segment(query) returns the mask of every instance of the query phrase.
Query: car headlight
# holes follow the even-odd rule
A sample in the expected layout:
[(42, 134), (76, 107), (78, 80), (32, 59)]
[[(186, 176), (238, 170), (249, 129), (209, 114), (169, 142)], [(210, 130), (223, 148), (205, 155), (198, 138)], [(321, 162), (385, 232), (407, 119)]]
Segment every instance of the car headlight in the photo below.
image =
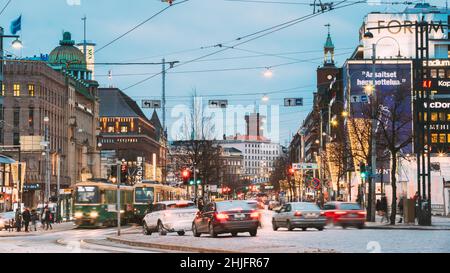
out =
[(75, 212), (74, 215), (75, 218), (82, 218), (83, 214), (82, 212)]
[(96, 211), (92, 211), (90, 214), (91, 217), (93, 218), (97, 218), (98, 216), (98, 212)]

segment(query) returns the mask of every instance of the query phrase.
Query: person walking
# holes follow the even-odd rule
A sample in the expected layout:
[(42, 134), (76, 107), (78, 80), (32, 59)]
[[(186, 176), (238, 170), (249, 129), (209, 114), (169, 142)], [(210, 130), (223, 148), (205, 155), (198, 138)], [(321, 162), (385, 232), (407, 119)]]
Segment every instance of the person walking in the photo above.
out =
[(22, 219), (21, 214), (19, 210), (20, 209), (16, 209), (15, 215), (15, 219), (16, 231), (19, 232), (21, 231)]
[(400, 216), (400, 221), (399, 219), (398, 223), (402, 223), (403, 221), (403, 217), (404, 201), (404, 197), (402, 196), (399, 201), (398, 206), (398, 212)]
[(52, 224), (51, 226), (52, 220), (52, 214), (47, 206), (44, 211), (44, 215), (45, 219), (44, 221), (45, 225), (45, 230), (52, 229)]
[(37, 213), (35, 209), (32, 209), (31, 212), (31, 225), (33, 226), (30, 228), (35, 230), (33, 231), (37, 231), (37, 224), (36, 224), (39, 219), (37, 218), (39, 218)]
[(381, 202), (380, 209), (381, 207), (382, 217), (381, 222), (383, 222), (385, 218), (387, 223), (388, 221), (389, 223), (388, 212), (388, 208), (387, 199), (385, 195), (383, 194), (381, 198), (380, 204)]
[(25, 232), (29, 232), (28, 227), (29, 229), (29, 224), (31, 220), (31, 214), (28, 208), (26, 207), (23, 213), (22, 214), (23, 223), (25, 228)]
[(380, 199), (377, 199), (376, 202), (376, 214), (381, 216), (382, 215), (381, 210), (381, 203)]

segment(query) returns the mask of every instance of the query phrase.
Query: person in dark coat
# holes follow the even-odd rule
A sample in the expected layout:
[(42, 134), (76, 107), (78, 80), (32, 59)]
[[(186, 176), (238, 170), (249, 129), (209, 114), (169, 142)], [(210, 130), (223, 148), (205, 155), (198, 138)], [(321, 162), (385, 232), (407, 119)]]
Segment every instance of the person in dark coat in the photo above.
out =
[(51, 224), (53, 219), (52, 218), (52, 214), (47, 206), (44, 211), (45, 221), (44, 219), (45, 226), (45, 230), (52, 229), (52, 225)]
[(38, 215), (35, 209), (32, 209), (31, 212), (31, 219), (32, 229), (34, 229), (34, 231), (37, 231), (36, 224), (39, 219)]
[(19, 232), (21, 231), (22, 219), (21, 214), (19, 210), (20, 209), (16, 209), (15, 215), (15, 219), (16, 231)]
[(388, 208), (387, 199), (385, 195), (383, 194), (382, 198), (381, 196), (381, 202), (380, 200), (381, 206), (380, 204), (381, 211), (383, 215), (382, 216), (381, 222), (383, 222), (385, 218), (387, 222), (389, 222), (388, 213)]
[(29, 232), (28, 228), (29, 226), (29, 224), (31, 220), (31, 214), (28, 208), (25, 208), (25, 209), (22, 214), (23, 223), (25, 228), (25, 232)]
[(377, 215), (381, 215), (381, 203), (380, 199), (377, 199), (376, 202), (376, 211)]
[(398, 212), (400, 216), (400, 219), (398, 223), (402, 223), (403, 222), (403, 218), (404, 202), (404, 197), (402, 196), (399, 201), (398, 206)]

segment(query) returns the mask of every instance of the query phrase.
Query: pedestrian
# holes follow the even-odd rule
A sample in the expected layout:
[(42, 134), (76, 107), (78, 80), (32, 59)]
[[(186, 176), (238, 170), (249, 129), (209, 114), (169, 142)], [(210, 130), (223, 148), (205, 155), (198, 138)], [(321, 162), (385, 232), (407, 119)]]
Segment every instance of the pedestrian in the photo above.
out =
[(29, 226), (29, 224), (31, 220), (31, 214), (28, 208), (26, 207), (22, 214), (23, 223), (25, 228), (25, 232), (29, 232), (28, 228)]
[(381, 222), (383, 222), (385, 218), (387, 223), (388, 221), (389, 223), (388, 212), (388, 208), (387, 199), (385, 195), (383, 194), (381, 198), (380, 205), (381, 211), (382, 213), (382, 217)]
[(39, 218), (36, 210), (34, 209), (32, 209), (31, 212), (31, 219), (32, 229), (34, 229), (34, 231), (37, 231), (36, 224), (39, 219), (37, 218)]
[(404, 198), (403, 196), (401, 197), (400, 198), (398, 205), (398, 210), (400, 217), (400, 219), (398, 223), (402, 223), (403, 221), (403, 216), (404, 202)]
[(380, 199), (377, 199), (376, 204), (376, 211), (377, 215), (381, 216), (382, 212), (381, 214), (381, 203)]
[(22, 218), (19, 209), (16, 209), (15, 215), (15, 219), (16, 231), (19, 232), (21, 231)]
[(52, 229), (52, 225), (51, 224), (53, 219), (52, 218), (52, 214), (47, 206), (44, 211), (44, 215), (45, 219), (44, 224), (45, 222), (45, 230)]

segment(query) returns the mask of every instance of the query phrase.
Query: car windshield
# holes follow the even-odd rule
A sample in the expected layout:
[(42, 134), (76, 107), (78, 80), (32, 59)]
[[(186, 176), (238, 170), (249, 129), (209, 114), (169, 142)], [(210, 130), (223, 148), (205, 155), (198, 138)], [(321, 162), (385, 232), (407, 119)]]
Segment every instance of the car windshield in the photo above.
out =
[(166, 209), (170, 210), (177, 209), (197, 209), (197, 208), (193, 202), (185, 202), (183, 203), (174, 203), (166, 205)]
[(149, 203), (153, 203), (154, 197), (154, 189), (151, 187), (136, 187), (135, 192), (135, 202), (138, 203), (144, 203), (148, 204)]
[(88, 204), (99, 203), (98, 187), (94, 186), (78, 186), (76, 192), (76, 201), (77, 203)]
[(340, 209), (345, 210), (361, 210), (361, 208), (358, 204), (354, 203), (343, 203), (342, 205), (341, 203)]
[(253, 210), (253, 208), (247, 202), (243, 201), (232, 201), (230, 202), (220, 202), (216, 203), (217, 209), (217, 211), (224, 211), (243, 210)]
[(304, 210), (311, 211), (315, 211), (320, 210), (318, 206), (316, 204), (310, 203), (294, 203), (292, 204), (293, 210), (297, 210), (301, 211)]
[(258, 206), (257, 202), (255, 202), (249, 201), (251, 202), (247, 202), (249, 206), (253, 209), (257, 209), (257, 205)]

